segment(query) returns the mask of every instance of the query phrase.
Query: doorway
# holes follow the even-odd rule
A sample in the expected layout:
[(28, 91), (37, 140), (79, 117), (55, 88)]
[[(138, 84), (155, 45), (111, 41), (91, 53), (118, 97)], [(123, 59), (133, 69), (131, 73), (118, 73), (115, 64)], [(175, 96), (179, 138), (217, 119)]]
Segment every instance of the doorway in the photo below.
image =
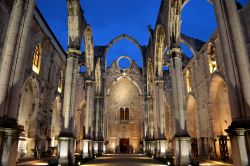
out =
[(120, 153), (129, 153), (129, 138), (121, 138), (119, 143), (120, 147)]

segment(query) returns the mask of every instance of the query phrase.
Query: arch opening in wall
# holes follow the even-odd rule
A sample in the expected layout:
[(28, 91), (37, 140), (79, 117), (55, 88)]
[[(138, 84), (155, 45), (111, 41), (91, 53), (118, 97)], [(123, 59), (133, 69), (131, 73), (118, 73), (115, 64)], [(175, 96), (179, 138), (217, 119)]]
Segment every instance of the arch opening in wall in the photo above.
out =
[(157, 25), (155, 33), (155, 37), (154, 54), (154, 70), (157, 76), (162, 77), (163, 73), (164, 59), (166, 44), (166, 36), (163, 25), (159, 24), (160, 25)]
[[(214, 9), (212, 5), (207, 1), (190, 1), (190, 2), (186, 4), (185, 8), (183, 8), (182, 12), (181, 21), (182, 19), (181, 28), (181, 32), (185, 34), (194, 38), (199, 39), (203, 41), (208, 41), (211, 36), (215, 31), (217, 27), (217, 24)], [(203, 25), (207, 25), (208, 21), (209, 19), (209, 26), (205, 26)], [(191, 17), (193, 21), (189, 21)], [(199, 6), (198, 8), (196, 7)]]
[(214, 137), (218, 139), (220, 141), (216, 141), (215, 144), (216, 154), (223, 160), (229, 160), (231, 157), (231, 144), (229, 139), (225, 130), (231, 125), (232, 121), (231, 113), (230, 108), (228, 96), (228, 88), (226, 83), (223, 78), (218, 75), (215, 75), (212, 80), (210, 87), (210, 99), (211, 107), (210, 105), (211, 113), (211, 117), (212, 121), (211, 122), (213, 129)]
[(196, 113), (197, 115), (196, 109), (197, 105), (196, 100), (193, 95), (189, 95), (187, 101), (187, 129), (188, 133), (191, 137), (192, 138), (197, 138), (197, 120), (196, 115), (197, 117)]
[[(105, 66), (107, 67), (111, 66), (113, 62), (121, 56), (127, 56), (134, 60), (139, 67), (142, 67), (143, 61), (142, 54), (143, 56), (143, 50), (141, 45), (132, 37), (128, 35), (124, 34), (115, 38), (106, 46), (105, 53), (105, 58), (106, 56), (105, 62)], [(123, 49), (124, 48), (126, 49)]]
[(33, 59), (32, 70), (37, 74), (39, 74), (41, 66), (41, 57), (42, 59), (41, 52), (41, 44), (36, 44), (34, 50)]
[(33, 153), (31, 149), (34, 149), (36, 145), (35, 143), (35, 139), (38, 131), (37, 130), (37, 118), (39, 106), (39, 92), (38, 83), (35, 79), (31, 78), (28, 78), (25, 82), (23, 86), (21, 95), (19, 111), (18, 116), (18, 125), (22, 126), (23, 131), (22, 132), (19, 139), (18, 146), (19, 157), (29, 157), (33, 156)]
[(141, 128), (142, 121), (143, 99), (142, 95), (141, 90), (134, 80), (129, 77), (120, 77), (110, 85), (105, 99), (105, 109), (106, 113), (107, 131), (105, 138), (109, 143), (107, 147), (107, 152), (114, 153), (119, 152), (120, 148), (119, 141), (126, 138), (129, 142), (129, 146), (133, 149), (135, 153), (138, 153), (140, 148), (140, 141), (142, 134), (142, 126)]

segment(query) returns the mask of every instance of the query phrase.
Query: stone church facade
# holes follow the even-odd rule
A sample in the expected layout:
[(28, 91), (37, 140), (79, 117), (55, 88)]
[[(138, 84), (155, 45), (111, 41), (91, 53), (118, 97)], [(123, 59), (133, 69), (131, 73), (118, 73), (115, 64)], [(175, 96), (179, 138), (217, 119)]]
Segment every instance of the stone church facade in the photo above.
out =
[[(35, 151), (40, 157), (51, 156), (58, 156), (60, 164), (73, 164), (74, 156), (80, 154), (84, 157), (90, 158), (97, 154), (110, 153), (146, 153), (160, 159), (167, 156), (174, 157), (176, 165), (187, 165), (193, 160), (200, 160), (211, 159), (231, 162), (235, 165), (249, 165), (250, 93), (250, 70), (249, 66), (250, 46), (250, 3), (243, 7), (233, 0), (211, 0), (216, 16), (218, 27), (207, 42), (203, 42), (180, 33), (182, 9), (188, 1), (184, 0), (162, 0), (155, 28), (148, 27), (150, 37), (147, 45), (142, 45), (126, 33), (116, 37), (106, 45), (100, 46), (94, 45), (91, 25), (88, 25), (83, 15), (83, 11), (78, 0), (67, 0), (68, 16), (68, 50), (64, 51), (36, 6), (34, 0), (1, 0), (0, 5), (0, 142), (1, 148), (0, 153), (1, 165), (15, 165), (16, 161), (25, 158), (34, 156)], [(141, 68), (128, 56), (122, 55), (108, 67), (106, 57), (110, 47), (122, 39), (126, 39), (132, 42), (141, 52), (143, 63)], [(187, 58), (180, 48), (180, 43), (185, 43), (193, 53), (192, 59)], [(122, 59), (127, 59), (131, 65), (123, 69), (119, 64)], [(85, 51), (81, 53), (80, 46), (84, 42)], [(169, 70), (162, 70), (165, 66)], [(84, 67), (85, 71), (79, 71)]]

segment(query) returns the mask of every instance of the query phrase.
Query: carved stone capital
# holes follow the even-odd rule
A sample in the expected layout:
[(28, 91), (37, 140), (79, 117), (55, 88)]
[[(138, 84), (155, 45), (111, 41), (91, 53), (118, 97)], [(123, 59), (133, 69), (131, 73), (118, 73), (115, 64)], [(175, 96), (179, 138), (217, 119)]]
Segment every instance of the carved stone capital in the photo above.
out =
[(70, 47), (67, 51), (68, 58), (69, 57), (79, 57), (81, 55), (81, 51), (77, 49), (71, 48)]
[(164, 84), (164, 80), (162, 79), (158, 79), (154, 81), (156, 82), (154, 83), (159, 84)]
[(94, 81), (92, 80), (87, 80), (85, 82), (87, 87), (88, 86), (93, 86), (94, 85)]
[(177, 57), (182, 58), (182, 53), (184, 52), (180, 49), (182, 48), (172, 48), (172, 49), (168, 51), (168, 55), (169, 54), (171, 58), (173, 58)]

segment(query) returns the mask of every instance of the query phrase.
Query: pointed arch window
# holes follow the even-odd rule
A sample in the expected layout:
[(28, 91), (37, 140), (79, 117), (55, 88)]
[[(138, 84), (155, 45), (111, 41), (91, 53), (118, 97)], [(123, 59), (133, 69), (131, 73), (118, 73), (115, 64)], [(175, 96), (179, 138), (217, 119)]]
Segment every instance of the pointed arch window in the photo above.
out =
[(129, 120), (129, 108), (125, 108), (125, 120)]
[(125, 114), (124, 108), (120, 108), (120, 120), (125, 120), (125, 119), (124, 112)]
[(58, 92), (61, 93), (62, 93), (63, 85), (63, 75), (62, 71), (60, 71), (58, 79)]
[(35, 47), (34, 56), (33, 57), (33, 61), (32, 70), (37, 74), (39, 74), (41, 61), (41, 45), (39, 44), (38, 43)]
[(211, 74), (217, 70), (217, 68), (216, 55), (214, 46), (211, 44), (209, 44), (208, 51), (208, 62), (210, 74)]
[(190, 71), (189, 68), (186, 72), (186, 84), (187, 92), (191, 92), (192, 88), (191, 79)]

